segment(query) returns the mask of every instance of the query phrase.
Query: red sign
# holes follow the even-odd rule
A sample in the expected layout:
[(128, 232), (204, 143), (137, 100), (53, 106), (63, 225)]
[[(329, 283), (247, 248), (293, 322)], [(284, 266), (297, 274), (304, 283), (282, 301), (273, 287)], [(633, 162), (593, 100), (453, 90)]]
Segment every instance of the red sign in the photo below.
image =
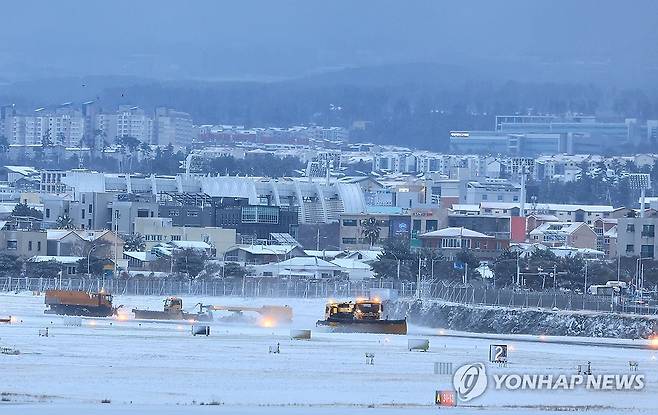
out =
[(435, 401), (436, 405), (443, 406), (456, 406), (456, 396), (454, 390), (445, 390), (443, 391), (436, 391), (435, 397)]

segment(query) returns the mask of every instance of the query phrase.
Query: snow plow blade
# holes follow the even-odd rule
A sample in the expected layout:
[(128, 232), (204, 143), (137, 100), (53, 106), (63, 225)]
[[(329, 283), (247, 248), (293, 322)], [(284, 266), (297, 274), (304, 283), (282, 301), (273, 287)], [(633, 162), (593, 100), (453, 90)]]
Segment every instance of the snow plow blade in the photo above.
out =
[(187, 313), (183, 312), (175, 313), (162, 311), (146, 310), (133, 309), (132, 312), (134, 313), (135, 319), (156, 320), (171, 320), (204, 321), (212, 321), (213, 319), (211, 313)]
[(332, 319), (330, 320), (321, 320), (317, 321), (316, 325), (329, 327), (333, 332), (344, 333), (361, 333), (384, 334), (407, 335), (407, 324), (406, 319), (398, 320), (340, 320)]

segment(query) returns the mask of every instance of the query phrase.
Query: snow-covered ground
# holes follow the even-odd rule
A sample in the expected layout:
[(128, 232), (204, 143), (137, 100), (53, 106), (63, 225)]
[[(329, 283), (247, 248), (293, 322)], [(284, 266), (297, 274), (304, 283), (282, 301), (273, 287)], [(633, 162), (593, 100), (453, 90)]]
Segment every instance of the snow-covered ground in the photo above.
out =
[[(577, 338), (577, 344), (559, 344), (573, 339), (508, 336), (481, 338), (477, 335), (411, 327), (409, 336), (328, 333), (316, 328), (314, 322), (323, 316), (324, 300), (293, 299), (183, 298), (185, 306), (197, 303), (231, 305), (289, 304), (294, 310), (294, 321), (290, 326), (261, 327), (256, 324), (213, 321), (210, 337), (192, 336), (188, 322), (143, 322), (108, 318), (84, 319), (82, 327), (65, 327), (62, 316), (44, 315), (43, 297), (29, 294), (2, 294), (0, 298), (0, 317), (11, 315), (17, 320), (12, 325), (0, 324), (0, 346), (19, 349), (21, 354), (16, 356), (0, 354), (0, 414), (86, 413), (91, 414), (137, 413), (141, 414), (208, 413), (252, 414), (263, 413), (305, 414), (354, 413), (434, 413), (438, 410), (433, 402), (435, 390), (450, 388), (452, 377), (434, 374), (434, 362), (452, 362), (455, 368), (464, 363), (487, 362), (490, 343), (508, 343), (510, 351), (508, 367), (487, 366), (488, 373), (555, 373), (574, 374), (577, 365), (591, 361), (594, 373), (629, 374), (629, 361), (638, 361), (640, 373), (646, 376), (646, 387), (641, 391), (498, 391), (489, 389), (480, 397), (459, 408), (444, 408), (455, 413), (481, 413), (522, 414), (572, 410), (616, 414), (623, 410), (639, 413), (656, 413), (658, 409), (658, 352), (648, 349), (649, 341), (623, 341)], [(126, 310), (138, 308), (162, 309), (162, 297), (115, 297), (115, 304), (124, 304)], [(427, 353), (407, 351), (407, 338), (430, 338), (430, 349)], [(290, 328), (313, 329), (311, 341), (296, 341), (289, 338)], [(280, 342), (281, 354), (269, 354), (268, 348)], [(366, 365), (365, 353), (375, 353), (374, 365)], [(38, 337), (38, 330), (49, 327), (49, 337)]]

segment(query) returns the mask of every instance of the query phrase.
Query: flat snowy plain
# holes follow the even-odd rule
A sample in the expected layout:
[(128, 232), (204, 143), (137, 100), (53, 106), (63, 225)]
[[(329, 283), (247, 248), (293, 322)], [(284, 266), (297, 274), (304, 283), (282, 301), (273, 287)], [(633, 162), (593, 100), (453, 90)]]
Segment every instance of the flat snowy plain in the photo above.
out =
[[(564, 338), (542, 338), (531, 336), (503, 336), (456, 333), (411, 326), (409, 336), (330, 333), (315, 327), (315, 321), (323, 317), (325, 300), (213, 298), (182, 297), (187, 310), (196, 303), (230, 305), (291, 305), (294, 311), (294, 322), (288, 326), (260, 327), (257, 320), (242, 323), (212, 322), (210, 336), (191, 336), (189, 323), (173, 322), (152, 322), (106, 318), (84, 318), (81, 328), (65, 326), (62, 316), (44, 315), (43, 296), (21, 293), (0, 295), (0, 318), (12, 314), (16, 322), (0, 325), (0, 346), (16, 348), (22, 353), (16, 356), (0, 354), (0, 414), (108, 414), (125, 413), (166, 415), (182, 413), (203, 414), (217, 413), (236, 414), (422, 414), (435, 412), (462, 414), (544, 414), (548, 412), (627, 413), (658, 413), (658, 351), (652, 350), (649, 341), (639, 340)], [(456, 408), (437, 408), (433, 402), (435, 390), (451, 388), (451, 376), (434, 374), (434, 362), (452, 362), (455, 368), (465, 363), (487, 362), (491, 343), (503, 343), (509, 345), (509, 363), (506, 368), (487, 363), (488, 374), (575, 374), (577, 365), (591, 361), (594, 374), (629, 374), (629, 361), (638, 361), (638, 373), (645, 375), (646, 387), (641, 391), (496, 391), (491, 384), (484, 395)], [(117, 296), (114, 301), (128, 311), (135, 307), (161, 310), (163, 298)], [(429, 352), (407, 351), (407, 338), (429, 338)], [(311, 341), (290, 340), (290, 328), (312, 329)], [(374, 365), (366, 364), (365, 353), (375, 353)], [(268, 348), (280, 343), (280, 354), (269, 354)], [(38, 331), (49, 327), (49, 337), (39, 337)]]

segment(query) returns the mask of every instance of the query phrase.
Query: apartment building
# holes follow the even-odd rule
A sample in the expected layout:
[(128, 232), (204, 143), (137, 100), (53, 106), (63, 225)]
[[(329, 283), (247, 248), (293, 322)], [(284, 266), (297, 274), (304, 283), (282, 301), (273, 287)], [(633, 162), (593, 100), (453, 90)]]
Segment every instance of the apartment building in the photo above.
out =
[(655, 230), (658, 226), (658, 215), (654, 213), (642, 218), (638, 217), (632, 218), (627, 217), (618, 219), (617, 230), (617, 251), (619, 256), (649, 258), (655, 258), (655, 255), (658, 250)]
[(190, 114), (180, 111), (164, 108), (158, 108), (155, 113), (154, 130), (154, 144), (161, 146), (171, 145), (177, 147), (191, 147), (194, 133), (192, 118)]
[(115, 113), (104, 113), (96, 115), (96, 126), (106, 138), (109, 143), (115, 143), (122, 137), (133, 137), (143, 143), (154, 144), (154, 125), (153, 118), (147, 114), (144, 110), (137, 106), (133, 106), (121, 105)]

